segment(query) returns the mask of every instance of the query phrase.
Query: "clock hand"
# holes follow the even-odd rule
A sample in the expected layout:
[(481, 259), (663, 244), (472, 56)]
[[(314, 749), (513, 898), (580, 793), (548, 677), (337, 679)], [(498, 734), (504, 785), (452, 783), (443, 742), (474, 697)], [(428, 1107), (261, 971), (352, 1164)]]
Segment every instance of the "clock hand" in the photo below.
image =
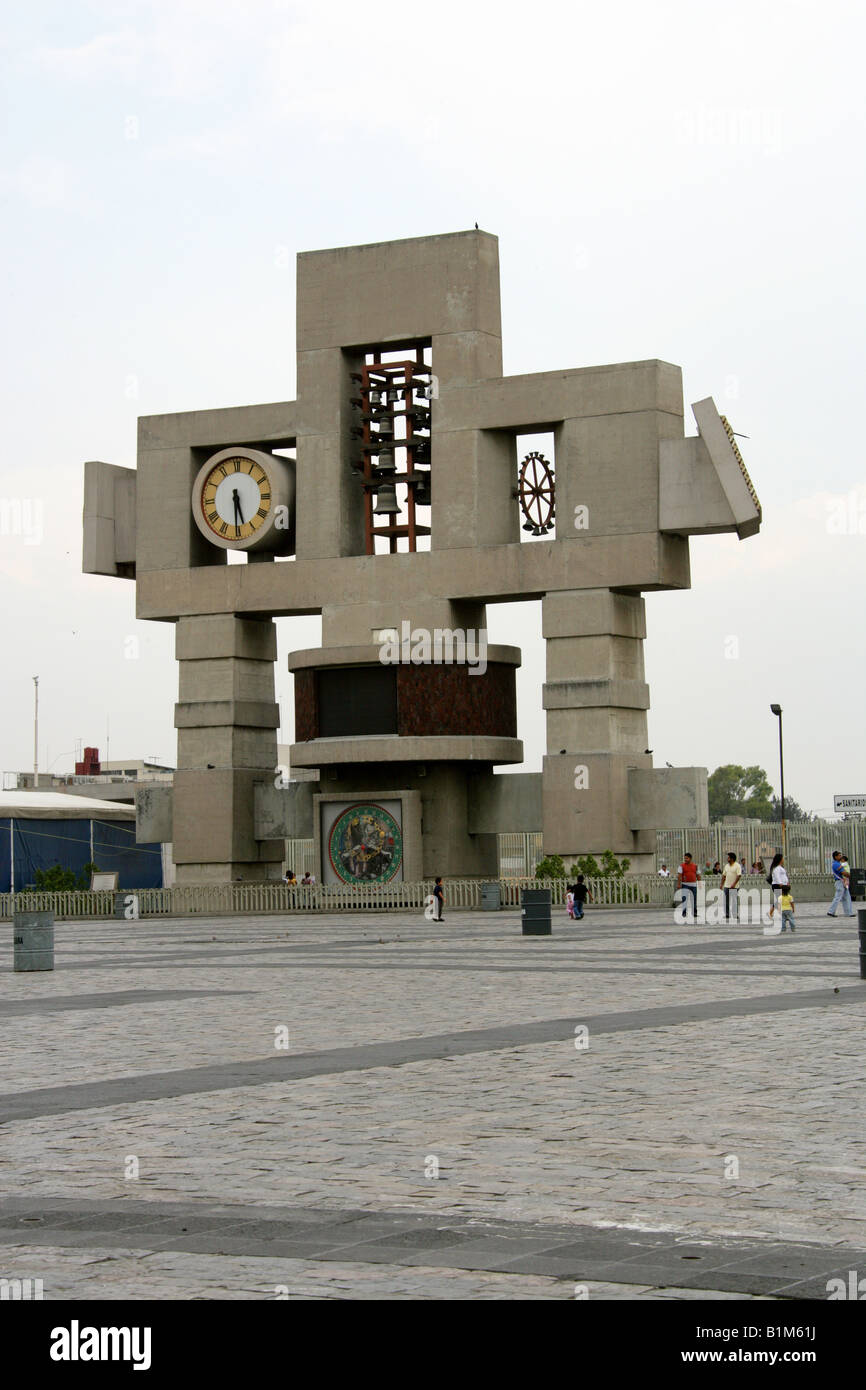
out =
[(233, 497), (235, 521), (235, 525), (244, 525), (239, 494), (237, 489), (233, 489)]

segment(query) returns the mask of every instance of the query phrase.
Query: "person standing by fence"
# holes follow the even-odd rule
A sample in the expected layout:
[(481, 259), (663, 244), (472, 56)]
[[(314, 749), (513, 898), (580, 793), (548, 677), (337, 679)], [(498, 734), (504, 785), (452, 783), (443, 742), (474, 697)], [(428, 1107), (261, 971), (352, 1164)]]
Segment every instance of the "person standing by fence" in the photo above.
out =
[(776, 908), (780, 906), (782, 892), (789, 887), (789, 878), (784, 865), (784, 858), (782, 853), (777, 853), (772, 860), (771, 869), (768, 879), (773, 891), (773, 904), (770, 909), (769, 917), (773, 918)]
[(437, 876), (433, 890), (433, 895), (436, 912), (435, 921), (444, 921), (444, 890), (441, 876)]
[(837, 907), (841, 903), (844, 916), (855, 916), (850, 891), (850, 872), (842, 851), (833, 851), (831, 867), (835, 883), (835, 894), (827, 913), (828, 916), (835, 917)]
[(727, 862), (722, 874), (722, 885), (724, 896), (726, 921), (738, 920), (738, 901), (737, 892), (742, 875), (742, 866), (738, 861), (734, 852), (728, 852), (727, 857)]
[(678, 888), (677, 899), (683, 906), (685, 912), (688, 913), (688, 900), (691, 899), (691, 920), (695, 921), (697, 914), (697, 884), (701, 876), (691, 854), (686, 852), (678, 869), (677, 884)]

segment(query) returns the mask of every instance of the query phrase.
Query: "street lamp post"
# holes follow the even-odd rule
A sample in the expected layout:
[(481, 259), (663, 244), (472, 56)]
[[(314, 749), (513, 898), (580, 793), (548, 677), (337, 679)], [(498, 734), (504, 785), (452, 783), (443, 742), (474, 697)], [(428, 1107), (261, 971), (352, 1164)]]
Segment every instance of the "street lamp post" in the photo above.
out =
[(782, 707), (774, 702), (770, 707), (773, 714), (778, 718), (779, 726), (780, 787), (782, 854), (787, 859), (786, 835), (784, 776), (783, 749), (782, 718)]
[(34, 688), (34, 788), (38, 790), (39, 784), (38, 757), (38, 692), (39, 676), (33, 676)]

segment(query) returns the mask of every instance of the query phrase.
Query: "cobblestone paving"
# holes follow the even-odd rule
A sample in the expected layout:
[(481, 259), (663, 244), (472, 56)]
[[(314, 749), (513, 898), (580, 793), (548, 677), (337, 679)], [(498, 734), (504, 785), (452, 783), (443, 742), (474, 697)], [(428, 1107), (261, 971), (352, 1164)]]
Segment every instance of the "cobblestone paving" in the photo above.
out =
[[(596, 912), (579, 926), (555, 917), (553, 938), (521, 938), (518, 912), (452, 914), (443, 926), (395, 915), (58, 924), (55, 973), (12, 974), (9, 926), (0, 929), (0, 1013), (6, 1045), (0, 1106), (25, 1096), (36, 1113), (0, 1129), (1, 1191), (31, 1200), (169, 1201), (431, 1213), (585, 1227), (655, 1229), (713, 1240), (730, 1234), (845, 1247), (866, 1246), (862, 1044), (866, 987), (858, 978), (856, 929), (807, 904), (796, 937), (764, 938), (759, 927), (678, 927), (661, 911)], [(95, 1236), (91, 1253), (40, 1247), (39, 1256), (81, 1297), (103, 1297), (105, 1281), (138, 1297), (268, 1297), (273, 1261), (247, 1255), (104, 1251)], [(428, 1280), (417, 1267), (282, 1261), (294, 1297), (573, 1298), (571, 1288), (535, 1269), (520, 1275), (437, 1268)], [(378, 1066), (349, 1051), (333, 1072), (280, 1079), (280, 1069), (304, 1054), (390, 1044)], [(496, 1028), (468, 1054), (445, 1046), (407, 1062), (408, 1040)], [(653, 1280), (645, 1284), (593, 1284), (596, 1297), (710, 1297)], [(77, 1108), (74, 1087), (129, 1078), (128, 1099)], [(224, 1067), (217, 1089), (171, 1094), (179, 1073)], [(40, 1091), (71, 1087), (59, 1113), (39, 1113)], [(519, 1027), (560, 1020), (550, 1041), (529, 1042)], [(250, 1079), (250, 1063), (273, 1062), (275, 1079)], [(136, 1078), (148, 1077), (153, 1099), (136, 1097)], [(573, 1028), (592, 1019), (586, 1047)], [(718, 1296), (766, 1292), (735, 1285)], [(710, 1016), (721, 1000), (727, 1016)]]

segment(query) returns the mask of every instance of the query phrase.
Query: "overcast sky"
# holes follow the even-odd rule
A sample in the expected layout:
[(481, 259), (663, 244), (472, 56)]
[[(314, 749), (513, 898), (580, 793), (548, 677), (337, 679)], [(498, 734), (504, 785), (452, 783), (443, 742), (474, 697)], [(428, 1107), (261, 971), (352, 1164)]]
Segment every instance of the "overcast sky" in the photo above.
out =
[[(7, 505), (0, 546), (3, 625), (1, 768), (32, 768), (33, 674), (40, 674), (40, 767), (70, 771), (77, 738), (117, 757), (175, 759), (173, 628), (135, 620), (133, 584), (80, 574), (83, 463), (88, 457), (134, 467), (137, 415), (294, 398), (294, 257), (298, 251), (468, 229), (475, 223), (499, 236), (506, 374), (660, 357), (683, 367), (686, 406), (710, 394), (732, 422), (765, 512), (760, 536), (694, 538), (691, 591), (648, 595), (647, 674), (651, 689), (650, 742), (657, 764), (760, 763), (778, 787), (776, 700), (785, 708), (786, 789), (810, 810), (830, 809), (834, 793), (866, 792), (864, 589), (866, 564), (866, 466), (856, 415), (863, 399), (864, 9), (852, 0), (744, 0), (505, 5), (442, 2), (371, 10), (346, 1), (208, 0), (39, 0), (4, 10), (3, 262), (7, 275), (1, 501), (23, 503), (20, 525)], [(540, 607), (490, 608), (490, 637), (523, 647), (519, 717), (529, 771), (542, 765)], [(293, 738), (287, 651), (317, 643), (318, 620), (280, 620), (277, 684), (287, 742)]]

